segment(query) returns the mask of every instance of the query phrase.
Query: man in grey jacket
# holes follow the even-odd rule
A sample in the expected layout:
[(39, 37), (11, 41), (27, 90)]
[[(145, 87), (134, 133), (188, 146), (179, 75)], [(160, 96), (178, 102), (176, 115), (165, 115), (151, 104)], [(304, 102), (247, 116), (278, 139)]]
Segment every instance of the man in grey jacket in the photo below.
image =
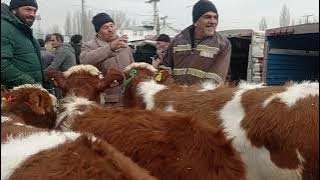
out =
[[(116, 35), (117, 28), (112, 18), (108, 14), (104, 13), (99, 13), (93, 17), (92, 22), (97, 33), (94, 39), (83, 44), (80, 56), (80, 64), (91, 64), (95, 66), (104, 74), (108, 71), (109, 68), (116, 68), (122, 70), (134, 61), (131, 49), (126, 43), (127, 39), (127, 36), (122, 36), (120, 37)], [(106, 105), (115, 106), (122, 106), (122, 87), (118, 86), (110, 89), (105, 90), (103, 95), (104, 99)]]
[(56, 52), (55, 57), (53, 61), (50, 66), (47, 67), (47, 70), (50, 69), (58, 70), (62, 72), (67, 70), (71, 67), (75, 65), (76, 65), (76, 61), (75, 52), (74, 48), (68, 43), (63, 43), (64, 41), (63, 37), (61, 34), (57, 33), (53, 33), (51, 36), (51, 42), (53, 47), (56, 48)]

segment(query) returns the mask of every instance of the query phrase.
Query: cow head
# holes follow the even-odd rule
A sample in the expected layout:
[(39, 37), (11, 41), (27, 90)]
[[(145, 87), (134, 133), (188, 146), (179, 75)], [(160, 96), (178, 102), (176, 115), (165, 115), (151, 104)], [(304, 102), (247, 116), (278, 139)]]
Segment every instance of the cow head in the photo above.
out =
[(123, 72), (116, 69), (109, 69), (103, 78), (102, 73), (95, 67), (91, 65), (78, 65), (70, 68), (67, 71), (63, 73), (59, 71), (52, 70), (48, 70), (47, 73), (48, 78), (52, 80), (56, 86), (62, 90), (63, 96), (70, 95), (75, 95), (75, 96), (88, 98), (88, 99), (93, 101), (100, 102), (100, 93), (107, 88), (119, 85), (123, 80)]
[(160, 71), (156, 69), (151, 65), (146, 63), (141, 62), (139, 63), (133, 63), (125, 68), (124, 72), (125, 74), (126, 80), (124, 84), (125, 88), (123, 102), (126, 107), (143, 107), (145, 106), (142, 102), (141, 98), (137, 92), (139, 84), (146, 81), (151, 81), (155, 83), (153, 84), (161, 84), (167, 82), (167, 80), (170, 75), (168, 71), (166, 70), (160, 70)]
[(17, 116), (23, 120), (25, 124), (30, 125), (37, 127), (44, 128), (52, 128), (54, 125), (56, 116), (54, 111), (54, 107), (56, 104), (56, 98), (52, 95), (49, 94), (47, 90), (43, 89), (40, 85), (34, 85), (26, 84), (12, 89), (8, 91), (3, 92), (1, 95), (2, 101), (1, 106), (2, 112), (6, 115), (13, 115)]
[(162, 83), (166, 81), (170, 76), (169, 72), (166, 70), (160, 70), (160, 71), (156, 69), (151, 65), (147, 63), (141, 62), (139, 63), (133, 63), (130, 65), (126, 67), (124, 72), (125, 74), (126, 80), (125, 84), (127, 87), (131, 85), (135, 86), (139, 83), (146, 80), (150, 80), (152, 79), (159, 83)]

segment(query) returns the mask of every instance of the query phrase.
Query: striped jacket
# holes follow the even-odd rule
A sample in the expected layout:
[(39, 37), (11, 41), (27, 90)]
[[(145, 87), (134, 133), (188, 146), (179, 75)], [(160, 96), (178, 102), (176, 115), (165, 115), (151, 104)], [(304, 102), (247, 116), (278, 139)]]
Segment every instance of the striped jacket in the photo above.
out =
[(173, 79), (180, 84), (184, 84), (189, 85), (198, 83), (203, 80), (208, 79), (212, 79), (219, 83), (225, 81), (227, 75), (230, 62), (231, 54), (231, 45), (228, 39), (222, 36), (217, 32), (211, 37), (206, 38), (195, 45), (192, 41), (192, 36), (194, 27), (190, 26), (175, 37), (169, 46), (163, 59), (159, 66), (159, 69), (168, 69), (172, 74)]

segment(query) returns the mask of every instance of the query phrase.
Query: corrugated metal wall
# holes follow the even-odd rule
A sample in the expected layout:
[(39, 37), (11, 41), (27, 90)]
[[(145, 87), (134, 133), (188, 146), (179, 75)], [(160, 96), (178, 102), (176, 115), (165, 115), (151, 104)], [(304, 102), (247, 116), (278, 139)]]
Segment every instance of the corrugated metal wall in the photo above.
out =
[(319, 32), (314, 34), (304, 34), (296, 35), (280, 36), (276, 36), (266, 37), (269, 45), (269, 49), (282, 49), (304, 51), (313, 51), (318, 52), (318, 55), (313, 56), (303, 55), (290, 55), (281, 53), (277, 53), (273, 54), (269, 52), (266, 58), (266, 81), (267, 85), (280, 85), (286, 82), (291, 80), (295, 81), (312, 80), (319, 80)]
[(290, 80), (296, 81), (311, 80), (319, 80), (319, 61), (318, 56), (305, 56), (289, 55), (269, 54), (267, 58), (267, 74), (266, 83), (269, 85), (279, 85), (284, 83)]

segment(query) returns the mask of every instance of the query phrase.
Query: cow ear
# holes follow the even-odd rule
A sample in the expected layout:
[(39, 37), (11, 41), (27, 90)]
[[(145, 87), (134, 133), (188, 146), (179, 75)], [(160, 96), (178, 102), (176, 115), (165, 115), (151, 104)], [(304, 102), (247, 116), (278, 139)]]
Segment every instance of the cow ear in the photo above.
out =
[(107, 88), (114, 87), (120, 85), (124, 80), (124, 76), (123, 72), (119, 70), (114, 68), (110, 68), (107, 72), (107, 74), (105, 74), (104, 78), (100, 80), (99, 86), (98, 88), (99, 90), (103, 90)]
[(42, 93), (38, 92), (34, 92), (29, 95), (28, 100), (26, 103), (30, 108), (31, 110), (37, 114), (42, 115), (44, 115), (46, 112), (45, 108), (46, 109), (48, 105), (49, 104), (45, 104), (47, 96), (46, 98)]
[(157, 72), (154, 76), (154, 80), (157, 82), (161, 83), (167, 80), (170, 76), (170, 74), (168, 70), (161, 70)]
[(46, 73), (49, 80), (51, 80), (54, 84), (56, 86), (62, 89), (65, 89), (66, 85), (66, 79), (62, 72), (51, 69), (48, 69)]

